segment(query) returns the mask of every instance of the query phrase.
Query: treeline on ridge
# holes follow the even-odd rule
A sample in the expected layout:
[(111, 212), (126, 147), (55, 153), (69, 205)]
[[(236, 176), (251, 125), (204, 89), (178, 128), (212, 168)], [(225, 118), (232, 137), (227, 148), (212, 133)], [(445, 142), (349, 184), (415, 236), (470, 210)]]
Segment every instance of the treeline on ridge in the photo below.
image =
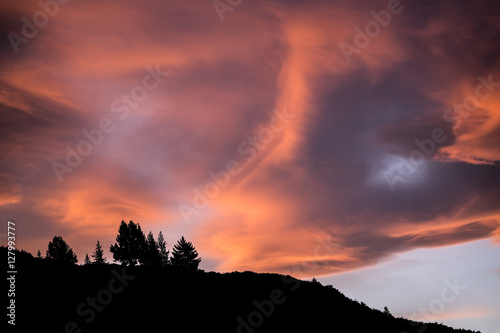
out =
[[(182, 236), (173, 247), (172, 254), (166, 247), (167, 243), (164, 239), (164, 237), (160, 230), (156, 241), (151, 230), (146, 237), (139, 224), (131, 221), (127, 224), (122, 220), (118, 229), (118, 233), (115, 244), (110, 246), (110, 251), (113, 255), (113, 260), (127, 266), (134, 266), (138, 264), (153, 267), (171, 267), (197, 271), (201, 260), (195, 247)], [(78, 261), (77, 256), (61, 236), (55, 236), (49, 243), (45, 258), (59, 263), (70, 264), (76, 264)], [(95, 264), (106, 264), (106, 260), (102, 246), (98, 240), (94, 251), (91, 255), (92, 261), (87, 253), (84, 260), (84, 265)], [(42, 259), (40, 251), (38, 251), (37, 258)]]

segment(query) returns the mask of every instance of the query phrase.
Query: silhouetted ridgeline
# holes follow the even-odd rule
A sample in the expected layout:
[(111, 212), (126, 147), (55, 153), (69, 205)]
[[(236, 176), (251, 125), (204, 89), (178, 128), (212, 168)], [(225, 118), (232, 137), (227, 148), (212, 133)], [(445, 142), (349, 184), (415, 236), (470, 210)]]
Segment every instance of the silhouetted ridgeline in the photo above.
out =
[[(470, 332), (465, 330), (457, 330), (438, 324), (424, 324), (390, 316), (349, 299), (332, 287), (276, 274), (258, 274), (250, 272), (221, 273), (197, 271), (169, 267), (154, 268), (143, 265), (132, 267), (113, 264), (83, 265), (62, 264), (50, 259), (35, 258), (29, 253), (16, 251), (17, 276), (16, 285), (16, 331), (29, 332), (168, 332), (238, 332), (242, 333), (263, 332), (382, 332), (407, 333)], [(0, 254), (3, 258), (7, 258), (6, 247), (1, 247)]]

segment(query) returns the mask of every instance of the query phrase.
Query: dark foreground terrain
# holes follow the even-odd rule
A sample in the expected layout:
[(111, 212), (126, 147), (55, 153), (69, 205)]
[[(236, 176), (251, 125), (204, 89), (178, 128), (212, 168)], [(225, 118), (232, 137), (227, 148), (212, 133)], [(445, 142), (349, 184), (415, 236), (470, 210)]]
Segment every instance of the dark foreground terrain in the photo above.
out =
[[(126, 267), (118, 265), (61, 265), (45, 259), (37, 259), (26, 253), (18, 252), (16, 257), (15, 304), (15, 326), (8, 325), (8, 331), (38, 332), (229, 332), (251, 333), (265, 332), (361, 332), (407, 333), (470, 332), (465, 330), (456, 330), (442, 325), (417, 322), (391, 316), (347, 298), (335, 288), (276, 274), (237, 273), (187, 272), (170, 269), (150, 269), (146, 267)], [(1, 247), (1, 256), (7, 257), (6, 249)], [(4, 325), (9, 318), (4, 315)]]

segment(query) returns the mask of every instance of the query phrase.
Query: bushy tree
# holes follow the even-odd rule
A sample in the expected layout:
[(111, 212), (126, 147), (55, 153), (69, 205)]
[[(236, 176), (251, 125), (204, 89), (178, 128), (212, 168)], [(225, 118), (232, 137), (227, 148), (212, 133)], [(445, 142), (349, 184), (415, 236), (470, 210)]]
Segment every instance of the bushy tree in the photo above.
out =
[(86, 253), (84, 261), (84, 265), (90, 265), (91, 263), (90, 259), (87, 253)]
[(74, 264), (78, 262), (76, 254), (75, 255), (73, 251), (63, 239), (61, 236), (54, 236), (53, 240), (49, 241), (48, 248), (46, 252), (46, 257), (56, 260), (57, 262)]
[(169, 255), (169, 251), (166, 248), (167, 243), (164, 239), (162, 232), (160, 230), (158, 237), (157, 243), (158, 249), (160, 256), (161, 262), (161, 266), (164, 267), (168, 266), (170, 263)]
[(191, 270), (197, 270), (200, 262), (201, 262), (201, 258), (198, 258), (198, 254), (195, 248), (191, 242), (187, 242), (182, 235), (181, 238), (173, 248), (171, 260), (171, 263), (174, 267), (179, 268)]
[(142, 257), (144, 252), (145, 244), (146, 243), (144, 234), (141, 229), (140, 225), (130, 221), (128, 225), (123, 221), (122, 221), (119, 227), (116, 239), (116, 243), (110, 247), (110, 251), (113, 255), (114, 261), (118, 261), (125, 265), (135, 265)]
[(98, 240), (96, 244), (96, 248), (94, 251), (91, 256), (92, 256), (93, 259), (95, 264), (104, 264), (106, 263), (106, 259), (103, 255), (103, 253), (104, 253), (101, 245), (99, 241)]

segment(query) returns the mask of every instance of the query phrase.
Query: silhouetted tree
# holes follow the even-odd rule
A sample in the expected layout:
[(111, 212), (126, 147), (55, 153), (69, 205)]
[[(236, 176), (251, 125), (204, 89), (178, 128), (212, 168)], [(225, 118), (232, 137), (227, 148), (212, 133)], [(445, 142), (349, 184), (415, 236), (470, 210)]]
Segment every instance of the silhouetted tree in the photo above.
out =
[(173, 248), (171, 262), (174, 267), (192, 270), (197, 270), (198, 266), (201, 261), (201, 258), (198, 258), (198, 254), (191, 242), (187, 242), (182, 235), (181, 238)]
[(35, 258), (39, 259), (42, 259), (41, 253), (39, 249), (37, 252), (37, 257)]
[(90, 259), (87, 253), (86, 253), (84, 261), (84, 265), (90, 265), (91, 263)]
[(141, 229), (139, 224), (136, 224), (131, 220), (128, 225), (123, 221), (122, 221), (119, 227), (116, 239), (116, 243), (109, 248), (113, 256), (114, 261), (118, 261), (125, 265), (135, 265), (143, 256), (145, 245), (145, 236)]
[(63, 239), (61, 236), (54, 236), (53, 240), (48, 242), (48, 249), (46, 253), (46, 257), (54, 259), (59, 262), (64, 263), (69, 263), (73, 264), (77, 262), (77, 256), (73, 252), (73, 251)]
[(143, 254), (141, 258), (141, 263), (148, 266), (159, 267), (161, 266), (161, 258), (158, 246), (151, 231), (150, 231), (147, 237), (145, 246)]
[(164, 267), (168, 266), (170, 263), (169, 255), (169, 251), (166, 248), (166, 242), (164, 239), (162, 232), (160, 230), (158, 237), (157, 243), (158, 249), (160, 256), (161, 262), (161, 266)]
[(103, 251), (99, 241), (97, 241), (96, 246), (96, 248), (91, 256), (94, 260), (94, 263), (97, 264), (103, 264), (106, 262), (106, 258), (104, 257), (103, 256)]
[(383, 313), (387, 316), (393, 317), (392, 316), (392, 315), (389, 310), (387, 306), (384, 307), (384, 311)]

